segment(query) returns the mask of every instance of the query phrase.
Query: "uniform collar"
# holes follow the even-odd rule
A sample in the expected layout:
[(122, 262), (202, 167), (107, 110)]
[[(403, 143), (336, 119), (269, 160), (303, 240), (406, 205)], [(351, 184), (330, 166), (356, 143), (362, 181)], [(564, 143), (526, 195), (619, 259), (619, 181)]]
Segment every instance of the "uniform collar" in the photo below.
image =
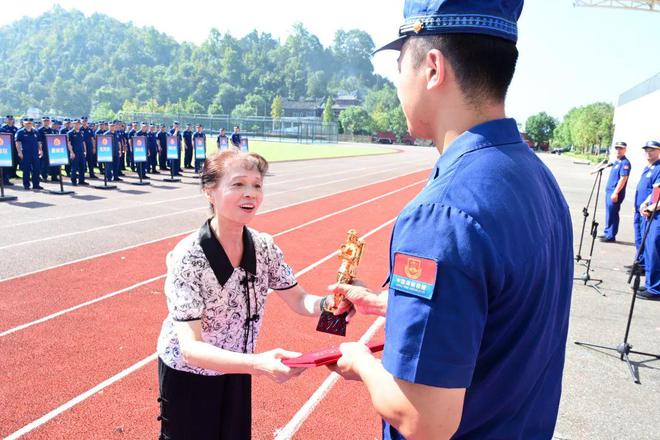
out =
[[(200, 244), (204, 252), (219, 283), (223, 287), (233, 273), (234, 269), (226, 253), (212, 229), (210, 225), (211, 218), (204, 223), (200, 230), (199, 236)], [(239, 266), (252, 275), (256, 275), (256, 254), (253, 240), (251, 234), (245, 226), (243, 229), (243, 255)]]
[(460, 135), (450, 144), (446, 147), (445, 151), (437, 161), (431, 175), (431, 179), (435, 179), (442, 174), (465, 154), (474, 151), (484, 148), (500, 145), (520, 143), (522, 139), (515, 120), (510, 118), (489, 121), (475, 126), (469, 129)]

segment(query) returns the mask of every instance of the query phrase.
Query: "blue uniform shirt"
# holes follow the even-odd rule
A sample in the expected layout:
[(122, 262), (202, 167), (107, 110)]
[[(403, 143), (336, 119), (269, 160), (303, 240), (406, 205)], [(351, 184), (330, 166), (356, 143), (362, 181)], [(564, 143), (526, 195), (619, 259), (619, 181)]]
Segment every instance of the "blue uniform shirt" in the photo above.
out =
[[(607, 193), (611, 193), (615, 190), (618, 183), (621, 177), (630, 175), (631, 167), (630, 161), (624, 156), (621, 160), (618, 159), (614, 161), (607, 183), (606, 188)], [(625, 196), (626, 184), (619, 194), (619, 201), (621, 202)]]
[(82, 152), (84, 149), (84, 139), (83, 135), (82, 130), (78, 130), (72, 129), (67, 134), (68, 139), (71, 145), (74, 152)]
[(156, 149), (158, 145), (157, 144), (157, 134), (158, 133), (150, 131), (146, 133), (147, 141), (147, 146), (150, 148)]
[[(573, 268), (572, 226), (568, 206), (552, 174), (522, 140), (514, 120), (504, 119), (480, 124), (459, 136), (438, 160), (425, 189), (403, 209), (394, 226), (391, 244), (390, 280), (383, 367), (397, 378), (414, 383), (447, 388), (467, 388), (462, 419), (454, 439), (480, 438), (532, 439), (552, 437), (559, 405), (572, 286)], [(389, 440), (403, 437), (385, 422), (382, 437)]]
[(89, 127), (81, 127), (81, 129), (80, 130), (83, 136), (83, 140), (85, 145), (89, 148), (93, 148), (94, 144), (94, 139), (95, 133), (92, 129), (92, 128), (88, 126)]
[[(178, 131), (177, 138), (177, 145), (180, 146), (181, 146), (182, 136), (181, 131)], [(175, 135), (175, 131), (173, 128), (168, 131), (168, 135), (171, 136)]]
[(194, 131), (186, 130), (183, 133), (183, 139), (187, 147), (191, 147), (192, 146), (193, 132)]
[(635, 196), (635, 213), (639, 210), (640, 206), (653, 191), (653, 184), (659, 181), (660, 177), (660, 159), (653, 164), (645, 166), (637, 186)]
[(231, 140), (232, 144), (236, 147), (240, 147), (241, 138), (240, 133), (233, 133), (231, 136)]
[(23, 152), (26, 153), (34, 152), (38, 151), (38, 142), (40, 141), (39, 134), (34, 128), (29, 131), (24, 128), (20, 128), (22, 129), (17, 130), (15, 137), (16, 142), (21, 142)]

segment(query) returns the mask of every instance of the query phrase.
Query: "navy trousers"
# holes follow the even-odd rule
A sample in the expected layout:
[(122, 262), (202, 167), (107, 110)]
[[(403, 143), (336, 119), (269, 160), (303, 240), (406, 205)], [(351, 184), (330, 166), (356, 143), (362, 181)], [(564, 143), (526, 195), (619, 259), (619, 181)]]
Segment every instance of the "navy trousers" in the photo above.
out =
[(619, 214), (620, 208), (625, 196), (619, 195), (619, 199), (617, 203), (612, 202), (611, 198), (612, 192), (606, 192), (605, 199), (606, 213), (606, 217), (604, 233), (604, 237), (609, 240), (614, 240), (618, 232), (620, 218)]
[(27, 190), (30, 186), (30, 180), (34, 188), (39, 186), (40, 160), (37, 149), (23, 149), (23, 158), (20, 165), (23, 175), (23, 185)]

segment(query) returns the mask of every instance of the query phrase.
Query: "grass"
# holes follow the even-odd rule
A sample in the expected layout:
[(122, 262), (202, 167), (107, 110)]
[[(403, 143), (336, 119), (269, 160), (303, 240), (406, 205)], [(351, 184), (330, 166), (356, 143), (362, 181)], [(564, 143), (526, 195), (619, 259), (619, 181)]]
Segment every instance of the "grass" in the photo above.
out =
[[(262, 141), (254, 140), (250, 140), (249, 147), (251, 152), (255, 152), (263, 156), (270, 162), (317, 159), (338, 157), (389, 154), (396, 152), (396, 149), (371, 146), (360, 144), (353, 145), (325, 144), (312, 144)], [(207, 138), (207, 154), (210, 154), (217, 150), (215, 136)]]
[(609, 158), (606, 154), (596, 155), (583, 153), (573, 152), (566, 152), (561, 154), (562, 155), (582, 160), (586, 160), (593, 164), (601, 162)]

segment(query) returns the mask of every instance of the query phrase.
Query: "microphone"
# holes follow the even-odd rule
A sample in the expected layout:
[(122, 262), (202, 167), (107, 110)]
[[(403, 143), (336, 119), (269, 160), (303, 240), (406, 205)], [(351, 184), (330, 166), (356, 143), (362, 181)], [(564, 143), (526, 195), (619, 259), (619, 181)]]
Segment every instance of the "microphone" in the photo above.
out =
[(591, 172), (589, 173), (592, 175), (594, 174), (602, 171), (613, 166), (614, 164), (615, 163), (611, 162), (606, 165), (605, 165), (607, 162), (607, 158), (600, 163), (598, 167)]

